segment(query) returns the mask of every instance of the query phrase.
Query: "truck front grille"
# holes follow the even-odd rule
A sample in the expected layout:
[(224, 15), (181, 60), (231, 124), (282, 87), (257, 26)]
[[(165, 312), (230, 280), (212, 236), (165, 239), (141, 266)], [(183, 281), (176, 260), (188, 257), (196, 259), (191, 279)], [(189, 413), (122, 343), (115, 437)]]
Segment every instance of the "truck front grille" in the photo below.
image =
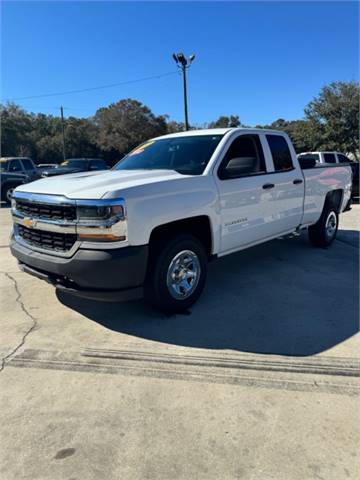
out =
[(16, 226), (18, 230), (18, 234), (26, 243), (40, 248), (64, 252), (69, 251), (73, 246), (76, 240), (76, 234), (65, 234), (27, 228), (21, 225)]
[(24, 215), (34, 218), (40, 218), (52, 220), (65, 220), (72, 221), (76, 220), (76, 207), (71, 205), (58, 205), (38, 203), (31, 202), (24, 200), (16, 199), (16, 209)]

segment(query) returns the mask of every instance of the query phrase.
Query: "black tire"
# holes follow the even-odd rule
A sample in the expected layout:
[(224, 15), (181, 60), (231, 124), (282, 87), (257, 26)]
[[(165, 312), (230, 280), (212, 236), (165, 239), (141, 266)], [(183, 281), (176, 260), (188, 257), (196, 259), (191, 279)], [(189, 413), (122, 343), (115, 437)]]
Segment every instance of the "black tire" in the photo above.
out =
[[(205, 284), (207, 273), (207, 268), (208, 258), (203, 244), (196, 238), (190, 235), (178, 235), (151, 247), (152, 249), (146, 283), (145, 284), (145, 298), (158, 308), (167, 313), (174, 313), (183, 311), (187, 309), (196, 302), (201, 294)], [(182, 287), (183, 282), (188, 285), (189, 291)], [(195, 278), (187, 278), (187, 274), (192, 276)], [(169, 274), (173, 272), (174, 278)], [(174, 295), (180, 295), (176, 299)]]
[(335, 240), (338, 228), (338, 221), (339, 219), (337, 211), (332, 205), (325, 205), (322, 213), (320, 218), (317, 223), (309, 227), (308, 232), (310, 241), (314, 246), (319, 247), (325, 248), (329, 247), (334, 240)]
[(1, 189), (1, 199), (7, 203), (8, 204), (12, 203), (11, 202), (11, 194), (14, 189), (19, 185), (17, 184), (5, 184)]

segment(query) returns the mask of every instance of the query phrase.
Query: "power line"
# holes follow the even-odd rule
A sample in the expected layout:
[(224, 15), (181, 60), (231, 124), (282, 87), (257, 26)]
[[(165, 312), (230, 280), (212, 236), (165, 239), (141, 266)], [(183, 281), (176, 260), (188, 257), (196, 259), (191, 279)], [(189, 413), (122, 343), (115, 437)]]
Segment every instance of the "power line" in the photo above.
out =
[(154, 79), (157, 79), (172, 75), (178, 74), (177, 70), (165, 73), (133, 80), (99, 86), (73, 90), (52, 93), (42, 94), (22, 97), (18, 97), (6, 100), (11, 101), (15, 101), (29, 99), (57, 96), (72, 94), (103, 89), (110, 88), (118, 86), (130, 84), (137, 83)]

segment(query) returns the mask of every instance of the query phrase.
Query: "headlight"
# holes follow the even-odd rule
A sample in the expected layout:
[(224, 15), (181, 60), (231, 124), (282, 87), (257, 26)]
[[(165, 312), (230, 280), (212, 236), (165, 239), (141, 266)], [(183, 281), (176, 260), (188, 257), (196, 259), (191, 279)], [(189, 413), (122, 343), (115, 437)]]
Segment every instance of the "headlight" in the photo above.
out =
[(125, 205), (123, 200), (101, 200), (97, 201), (77, 201), (77, 229), (79, 241), (104, 242), (125, 241), (127, 238), (127, 226), (125, 210)]
[(125, 215), (123, 205), (101, 206), (87, 206), (85, 205), (77, 207), (77, 214), (79, 221), (102, 221), (107, 220), (112, 218), (123, 219)]

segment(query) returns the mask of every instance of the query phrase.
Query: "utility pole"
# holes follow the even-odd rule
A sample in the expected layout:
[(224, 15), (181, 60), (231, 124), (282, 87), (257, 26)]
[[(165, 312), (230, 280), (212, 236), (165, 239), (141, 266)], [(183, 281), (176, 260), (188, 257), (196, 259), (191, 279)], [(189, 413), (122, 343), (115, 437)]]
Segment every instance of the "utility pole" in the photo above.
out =
[(60, 107), (61, 112), (61, 116), (62, 134), (62, 139), (63, 155), (63, 159), (65, 162), (66, 158), (66, 154), (65, 139), (65, 128), (63, 110), (63, 106)]
[(173, 57), (177, 65), (182, 71), (183, 85), (184, 112), (185, 124), (185, 131), (189, 130), (188, 112), (187, 97), (187, 90), (186, 73), (186, 69), (190, 67), (190, 66), (196, 55), (192, 54), (186, 59), (183, 53), (174, 54), (174, 52)]

